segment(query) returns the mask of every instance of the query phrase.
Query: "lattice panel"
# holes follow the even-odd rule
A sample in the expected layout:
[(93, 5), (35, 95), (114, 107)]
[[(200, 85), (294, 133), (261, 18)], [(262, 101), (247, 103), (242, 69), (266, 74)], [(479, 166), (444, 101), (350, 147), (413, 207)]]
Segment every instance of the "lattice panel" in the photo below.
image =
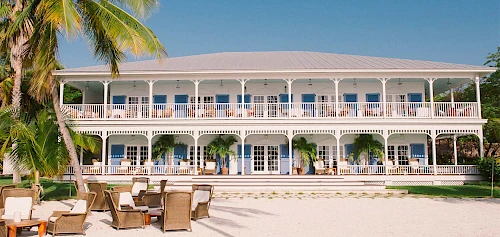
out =
[(238, 130), (202, 130), (204, 131), (199, 131), (199, 136), (209, 134), (231, 134), (240, 135), (240, 131)]
[(153, 131), (153, 136), (160, 134), (185, 134), (189, 135), (194, 136), (194, 131), (184, 131), (178, 130), (180, 131), (170, 130), (156, 130), (158, 131)]
[(364, 185), (383, 185), (386, 183), (383, 181), (364, 181)]
[(414, 186), (427, 185), (425, 186), (433, 185), (433, 182), (431, 181), (393, 181), (392, 184), (394, 186)]
[(287, 136), (288, 133), (287, 130), (249, 130), (245, 131), (245, 133), (246, 136), (253, 134), (282, 134), (286, 136)]
[(383, 130), (375, 129), (351, 129), (347, 130), (340, 130), (340, 135), (351, 134), (379, 134), (383, 136)]
[(464, 181), (452, 180), (448, 180), (444, 181), (441, 181), (441, 185), (464, 185)]
[(300, 134), (328, 134), (335, 135), (335, 130), (317, 129), (304, 129), (302, 130), (293, 130), (293, 134), (294, 136)]
[(426, 134), (430, 136), (431, 136), (431, 130), (419, 129), (400, 129), (396, 130), (390, 130), (388, 131), (388, 135), (397, 134)]
[(135, 131), (108, 131), (107, 134), (108, 136), (113, 135), (133, 135), (140, 134), (146, 136), (147, 136), (147, 131), (143, 131), (137, 130)]
[(475, 129), (441, 129), (443, 130), (438, 130), (436, 131), (436, 135), (447, 134), (473, 134), (477, 135), (479, 132), (479, 130)]

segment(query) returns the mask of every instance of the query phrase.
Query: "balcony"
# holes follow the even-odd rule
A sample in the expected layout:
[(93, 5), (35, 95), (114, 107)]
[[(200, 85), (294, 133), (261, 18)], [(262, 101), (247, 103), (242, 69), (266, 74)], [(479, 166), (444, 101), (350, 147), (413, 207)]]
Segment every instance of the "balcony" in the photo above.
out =
[(409, 118), (457, 118), (461, 119), (480, 118), (478, 111), (478, 102), (434, 102), (433, 110), (430, 102), (387, 102), (385, 108), (382, 102), (340, 102), (338, 103), (241, 103), (177, 104), (172, 103), (162, 104), (114, 104), (110, 105), (96, 104), (63, 104), (63, 110), (71, 120), (131, 120), (154, 119), (277, 119), (326, 119), (330, 118), (347, 119), (368, 119), (375, 118), (382, 119)]

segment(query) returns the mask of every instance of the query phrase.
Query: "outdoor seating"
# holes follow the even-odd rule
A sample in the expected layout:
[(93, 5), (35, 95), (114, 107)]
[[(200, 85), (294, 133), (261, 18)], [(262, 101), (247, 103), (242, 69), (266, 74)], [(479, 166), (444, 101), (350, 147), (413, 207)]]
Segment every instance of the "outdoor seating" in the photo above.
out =
[(420, 167), (419, 162), (419, 160), (417, 159), (409, 159), (409, 163), (411, 171), (410, 173), (415, 174), (423, 173), (423, 167)]
[(108, 204), (107, 203), (105, 199), (105, 194), (104, 192), (107, 188), (107, 183), (103, 182), (88, 182), (87, 184), (89, 191), (89, 192), (93, 192), (97, 194), (92, 204), (91, 209), (93, 211), (105, 211), (109, 210)]
[(177, 230), (186, 229), (192, 232), (191, 223), (191, 216), (192, 192), (165, 192), (163, 199), (164, 205), (163, 203), (164, 208), (162, 212), (162, 218), (163, 222), (162, 225), (162, 229), (165, 233), (166, 230)]
[(214, 162), (207, 162), (205, 166), (204, 174), (206, 175), (209, 174), (216, 174), (216, 163)]
[(350, 109), (349, 105), (347, 105), (344, 107), (345, 108), (341, 110), (339, 114), (340, 117), (347, 117), (349, 114), (349, 109)]
[(144, 165), (142, 169), (142, 174), (148, 174), (148, 175), (153, 173), (154, 162), (146, 162), (148, 161), (144, 162)]
[(18, 186), (15, 184), (10, 184), (8, 185), (4, 185), (0, 186), (0, 208), (4, 208), (4, 204), (2, 196), (3, 191), (7, 189), (17, 188), (16, 187)]
[(0, 237), (8, 237), (8, 228), (6, 224), (5, 220), (0, 220)]
[(192, 174), (191, 169), (189, 166), (190, 162), (186, 161), (182, 161), (179, 163), (178, 174)]
[(324, 165), (324, 161), (322, 160), (318, 160), (314, 162), (313, 165), (315, 169), (315, 174), (326, 174), (326, 169)]
[(118, 202), (120, 193), (117, 192), (105, 191), (106, 201), (107, 202), (111, 212), (112, 220), (111, 226), (117, 229), (134, 228), (140, 227), (145, 228), (145, 216), (143, 212), (139, 209), (121, 209), (123, 208), (118, 209)]
[(350, 173), (350, 170), (348, 166), (348, 162), (344, 160), (345, 161), (340, 161), (338, 162), (338, 166), (339, 174), (346, 174)]
[(120, 186), (116, 186), (112, 188), (113, 191), (122, 192), (130, 192), (133, 197), (137, 197), (138, 200), (141, 200), (143, 195), (145, 194), (148, 189), (149, 183), (149, 178), (145, 177), (133, 177), (132, 180), (132, 185)]
[(191, 208), (192, 213), (191, 214), (191, 219), (196, 220), (202, 217), (206, 217), (210, 218), (209, 211), (211, 201), (214, 189), (215, 188), (211, 185), (203, 184), (193, 184), (192, 187), (193, 194), (193, 198)]
[(399, 173), (398, 167), (394, 166), (394, 162), (392, 160), (388, 160), (387, 163), (384, 162), (385, 167), (387, 171), (387, 173), (391, 174), (395, 174)]
[(4, 204), (4, 208), (0, 209), (1, 219), (14, 219), (14, 212), (21, 212), (21, 219), (26, 220), (30, 220), (32, 215), (32, 209), (34, 201), (35, 191), (31, 189), (15, 188), (10, 189), (4, 189), (2, 193), (2, 197)]
[(90, 167), (89, 168), (89, 173), (93, 174), (97, 174), (101, 173), (102, 163), (100, 162), (96, 159), (92, 159), (92, 165), (94, 166)]
[(117, 168), (117, 173), (124, 174), (130, 173), (131, 168), (132, 168), (131, 164), (131, 160), (129, 159), (121, 159), (120, 162), (120, 167)]
[(117, 208), (118, 210), (127, 209), (138, 209), (144, 212), (147, 211), (154, 211), (158, 210), (157, 206), (153, 208), (151, 208), (145, 204), (142, 200), (136, 201), (138, 200), (134, 200), (130, 192), (120, 192), (112, 191), (113, 194), (118, 192), (118, 200), (114, 200), (118, 203)]
[(92, 206), (96, 196), (96, 192), (89, 192), (87, 193), (80, 193), (78, 196), (78, 200), (70, 211), (54, 211), (48, 220), (47, 231), (53, 235), (60, 234), (81, 234), (85, 235), (84, 223), (89, 212)]

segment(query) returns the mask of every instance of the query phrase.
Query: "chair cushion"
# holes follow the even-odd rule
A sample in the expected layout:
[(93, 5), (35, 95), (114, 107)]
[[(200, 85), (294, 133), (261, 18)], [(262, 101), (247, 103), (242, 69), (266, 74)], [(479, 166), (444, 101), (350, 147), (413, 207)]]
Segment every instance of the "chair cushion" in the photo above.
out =
[(129, 192), (121, 192), (119, 197), (119, 201), (118, 210), (121, 210), (121, 205), (128, 205), (133, 208), (135, 207), (135, 204), (131, 193)]
[(214, 170), (215, 168), (215, 162), (207, 162), (206, 165), (205, 169), (206, 168), (207, 169)]
[(209, 201), (210, 195), (210, 191), (196, 190), (195, 190), (193, 194), (192, 207), (193, 212), (196, 208), (199, 202), (205, 202)]
[(86, 213), (87, 205), (87, 201), (85, 200), (78, 200), (70, 211), (70, 213), (78, 213), (82, 214)]
[(131, 162), (129, 161), (122, 161), (121, 164), (123, 166), (131, 166)]
[(143, 182), (138, 182), (134, 183), (134, 184), (132, 188), (132, 191), (131, 192), (132, 196), (138, 196), (139, 192), (142, 190), (147, 190), (148, 188), (148, 184)]
[[(32, 201), (33, 203), (32, 197), (7, 197), (5, 201), (5, 205), (4, 215), (1, 217), (4, 219), (13, 219), (14, 213), (18, 211), (21, 212), (21, 219), (29, 219), (29, 215), (32, 207)], [(4, 218), (4, 216), (11, 217), (9, 218)]]
[(50, 222), (54, 222), (59, 218), (57, 217), (50, 217), (49, 220)]

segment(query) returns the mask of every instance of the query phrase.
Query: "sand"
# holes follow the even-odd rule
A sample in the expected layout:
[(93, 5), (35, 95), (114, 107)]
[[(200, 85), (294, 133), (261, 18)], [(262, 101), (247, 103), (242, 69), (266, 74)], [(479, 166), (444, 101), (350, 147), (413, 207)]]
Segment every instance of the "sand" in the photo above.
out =
[[(481, 236), (500, 236), (500, 200), (482, 199), (459, 199), (399, 197), (357, 198), (348, 197), (334, 198), (287, 198), (257, 198), (217, 198), (212, 202), (211, 217), (192, 222), (193, 231), (171, 231), (163, 233), (153, 217), (153, 224), (143, 229), (115, 230), (109, 226), (111, 219), (110, 213), (94, 212), (87, 219), (87, 236), (120, 236), (124, 237), (155, 236), (300, 236)], [(41, 206), (36, 206), (33, 214), (34, 218), (47, 219), (53, 210), (70, 210), (75, 200), (43, 202)], [(24, 231), (22, 236), (36, 236), (34, 231), (28, 232)]]

